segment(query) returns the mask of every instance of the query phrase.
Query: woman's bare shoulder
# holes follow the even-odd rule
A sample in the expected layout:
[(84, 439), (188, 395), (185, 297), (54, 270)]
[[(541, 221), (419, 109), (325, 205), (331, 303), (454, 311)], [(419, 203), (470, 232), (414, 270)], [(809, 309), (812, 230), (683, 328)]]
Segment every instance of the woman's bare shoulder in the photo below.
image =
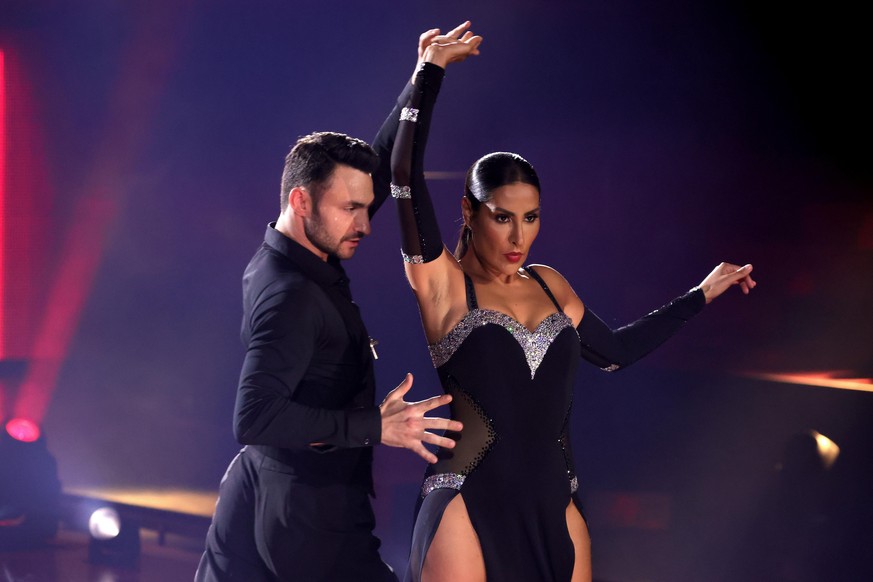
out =
[(530, 264), (527, 269), (533, 269), (540, 276), (556, 297), (566, 292), (571, 292), (572, 288), (568, 282), (557, 270), (550, 266), (543, 264)]
[(584, 312), (584, 305), (568, 281), (555, 269), (547, 265), (541, 264), (533, 264), (528, 266), (531, 268), (541, 277), (565, 312), (577, 325), (581, 319)]

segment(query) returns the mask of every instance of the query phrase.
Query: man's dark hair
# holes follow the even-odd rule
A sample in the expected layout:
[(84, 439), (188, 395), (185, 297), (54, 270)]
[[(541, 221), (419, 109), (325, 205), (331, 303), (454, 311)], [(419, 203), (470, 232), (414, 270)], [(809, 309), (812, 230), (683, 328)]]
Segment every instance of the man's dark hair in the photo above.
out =
[(299, 138), (286, 157), (281, 184), (281, 211), (285, 210), (288, 204), (290, 191), (296, 187), (307, 187), (315, 205), (321, 194), (330, 181), (337, 164), (343, 164), (366, 173), (372, 173), (378, 168), (379, 158), (375, 151), (364, 141), (337, 132), (316, 132)]

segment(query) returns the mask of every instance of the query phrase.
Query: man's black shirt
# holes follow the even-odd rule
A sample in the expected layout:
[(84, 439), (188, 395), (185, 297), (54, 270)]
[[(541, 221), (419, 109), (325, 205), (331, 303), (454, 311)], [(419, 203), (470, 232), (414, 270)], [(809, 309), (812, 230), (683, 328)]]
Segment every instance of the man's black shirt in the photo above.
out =
[(235, 435), (242, 444), (253, 445), (263, 454), (288, 464), (301, 479), (315, 483), (348, 483), (372, 489), (371, 468), (372, 448), (381, 438), (381, 416), (374, 402), (373, 364), (368, 335), (357, 306), (352, 301), (348, 279), (338, 259), (332, 256), (326, 261), (276, 230), (273, 223), (267, 229), (264, 242), (250, 261), (243, 278), (243, 316), (241, 339), (247, 349), (241, 373), (235, 409)]

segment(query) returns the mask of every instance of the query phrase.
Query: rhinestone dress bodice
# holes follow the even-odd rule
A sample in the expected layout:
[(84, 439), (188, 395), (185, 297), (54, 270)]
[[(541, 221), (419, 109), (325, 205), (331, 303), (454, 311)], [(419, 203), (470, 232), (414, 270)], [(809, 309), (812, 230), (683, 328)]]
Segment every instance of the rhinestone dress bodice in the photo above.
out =
[(562, 330), (568, 327), (572, 328), (572, 321), (562, 312), (557, 312), (548, 316), (531, 332), (522, 324), (512, 317), (499, 311), (478, 308), (469, 311), (455, 327), (445, 337), (430, 345), (429, 349), (434, 366), (438, 368), (447, 362), (474, 329), (487, 324), (494, 324), (505, 328), (518, 342), (524, 352), (530, 371), (531, 378), (533, 379), (539, 366), (552, 342)]
[[(573, 381), (580, 357), (580, 341), (570, 318), (559, 310), (544, 318), (532, 331), (506, 313), (477, 307), (474, 290), (469, 282), (470, 309), (448, 334), (428, 347), (445, 392), (452, 395), (451, 416), (465, 425), (462, 432), (446, 434), (457, 441), (455, 448), (437, 450), (438, 462), (428, 468), (421, 490), (422, 503), (437, 492), (460, 492), (482, 546), (488, 571), (501, 571), (497, 563), (514, 563), (531, 579), (553, 579), (542, 575), (542, 568), (551, 567), (573, 554), (563, 515), (578, 482), (572, 464), (568, 429)], [(541, 539), (532, 551), (540, 553), (529, 560), (506, 554), (508, 548), (530, 546), (520, 539)], [(518, 544), (506, 538), (519, 538)]]

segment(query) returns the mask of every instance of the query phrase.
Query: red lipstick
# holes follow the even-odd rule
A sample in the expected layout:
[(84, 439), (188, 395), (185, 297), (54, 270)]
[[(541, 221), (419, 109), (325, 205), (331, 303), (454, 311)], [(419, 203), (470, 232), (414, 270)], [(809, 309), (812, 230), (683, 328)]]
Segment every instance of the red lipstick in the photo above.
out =
[(519, 252), (510, 252), (512, 253), (508, 253), (504, 254), (508, 261), (515, 263), (519, 262), (522, 258), (523, 254)]

